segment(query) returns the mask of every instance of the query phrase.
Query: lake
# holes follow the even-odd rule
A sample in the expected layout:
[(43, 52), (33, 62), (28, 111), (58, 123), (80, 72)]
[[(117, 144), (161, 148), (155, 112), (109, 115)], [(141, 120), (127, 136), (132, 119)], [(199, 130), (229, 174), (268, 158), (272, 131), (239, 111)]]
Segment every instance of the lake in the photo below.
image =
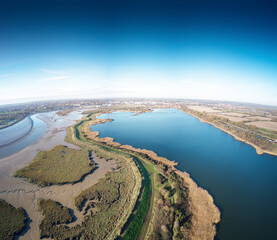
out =
[(216, 204), (220, 209), (222, 216), (218, 229), (217, 239), (229, 240), (264, 239), (276, 239), (277, 213), (277, 158), (266, 154), (257, 155), (255, 149), (248, 145), (238, 141), (228, 134), (181, 111), (172, 109), (165, 109), (134, 116), (134, 113), (124, 112), (116, 112), (109, 114), (103, 114), (98, 118), (111, 118), (115, 121), (90, 127), (94, 131), (100, 131), (100, 137), (113, 137), (117, 142), (155, 151), (159, 155), (178, 162), (178, 169), (188, 172), (198, 185), (206, 189), (214, 198)]

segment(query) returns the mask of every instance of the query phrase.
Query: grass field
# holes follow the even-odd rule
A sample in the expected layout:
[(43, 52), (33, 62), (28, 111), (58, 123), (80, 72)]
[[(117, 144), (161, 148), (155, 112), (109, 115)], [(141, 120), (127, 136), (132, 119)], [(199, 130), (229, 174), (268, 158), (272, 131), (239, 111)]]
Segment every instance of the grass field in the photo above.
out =
[(25, 222), (27, 219), (25, 215), (24, 210), (21, 208), (15, 208), (3, 200), (0, 200), (0, 239), (3, 240), (10, 240), (14, 239), (14, 235), (21, 232), (24, 228), (25, 226)]
[(48, 151), (40, 151), (32, 162), (22, 169), (16, 171), (14, 175), (16, 177), (22, 177), (28, 179), (29, 182), (35, 183), (41, 186), (46, 186), (54, 184), (59, 184), (74, 183), (80, 181), (85, 175), (89, 173), (96, 168), (95, 164), (90, 160), (89, 155), (89, 150), (84, 149), (80, 150), (72, 149), (62, 145), (58, 145)]

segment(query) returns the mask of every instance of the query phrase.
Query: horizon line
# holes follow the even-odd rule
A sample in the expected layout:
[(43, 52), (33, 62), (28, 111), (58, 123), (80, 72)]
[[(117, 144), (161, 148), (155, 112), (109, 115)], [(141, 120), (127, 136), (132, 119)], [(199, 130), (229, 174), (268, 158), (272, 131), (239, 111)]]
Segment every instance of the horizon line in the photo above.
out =
[(249, 102), (224, 100), (219, 100), (203, 99), (195, 98), (197, 99), (191, 98), (184, 98), (158, 97), (107, 97), (87, 98), (83, 98), (75, 97), (77, 98), (69, 97), (68, 98), (64, 97), (66, 98), (61, 98), (57, 99), (57, 98), (46, 99), (42, 99), (19, 102), (9, 103), (0, 103), (1, 107), (5, 106), (14, 105), (21, 105), (34, 103), (41, 102), (53, 102), (79, 100), (77, 101), (92, 100), (113, 100), (117, 99), (136, 100), (134, 99), (143, 100), (167, 100), (186, 101), (184, 100), (191, 101), (195, 101), (216, 102), (220, 102), (238, 104), (254, 105), (277, 108), (277, 105), (272, 105), (259, 103)]

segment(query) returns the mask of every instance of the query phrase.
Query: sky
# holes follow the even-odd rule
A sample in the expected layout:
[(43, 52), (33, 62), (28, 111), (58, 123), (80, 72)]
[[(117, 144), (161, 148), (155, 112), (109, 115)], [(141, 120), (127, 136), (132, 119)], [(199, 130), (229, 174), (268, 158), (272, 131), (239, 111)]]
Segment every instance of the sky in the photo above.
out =
[(247, 102), (277, 106), (277, 2), (265, 0), (261, 1), (253, 0), (181, 0), (160, 1), (106, 0), (75, 1), (69, 0), (40, 0), (30, 1), (0, 0), (0, 104), (4, 104), (49, 99), (131, 97), (201, 99)]

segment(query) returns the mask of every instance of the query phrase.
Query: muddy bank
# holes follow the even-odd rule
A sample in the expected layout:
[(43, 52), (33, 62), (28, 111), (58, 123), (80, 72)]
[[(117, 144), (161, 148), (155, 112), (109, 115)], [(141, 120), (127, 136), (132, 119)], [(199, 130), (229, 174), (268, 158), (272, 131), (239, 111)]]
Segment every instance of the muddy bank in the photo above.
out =
[(13, 124), (4, 128), (0, 129), (1, 138), (0, 141), (0, 150), (13, 144), (19, 141), (25, 137), (31, 132), (33, 128), (34, 122), (30, 115), (28, 115), (28, 116)]
[(10, 176), (5, 178), (1, 178), (0, 194), (0, 198), (6, 201), (16, 207), (23, 207), (26, 211), (28, 216), (31, 220), (30, 225), (30, 230), (25, 233), (20, 239), (39, 239), (39, 231), (38, 227), (39, 223), (42, 219), (42, 215), (37, 208), (37, 200), (41, 198), (44, 199), (50, 199), (58, 202), (62, 204), (62, 205), (71, 209), (76, 219), (76, 221), (67, 225), (71, 227), (81, 223), (83, 221), (84, 215), (77, 210), (73, 205), (72, 199), (79, 194), (84, 190), (88, 188), (92, 185), (97, 183), (107, 172), (116, 167), (115, 162), (111, 161), (107, 161), (103, 159), (94, 158), (95, 163), (97, 163), (98, 167), (93, 173), (86, 176), (83, 181), (72, 185), (68, 184), (56, 186), (45, 187), (41, 188), (34, 184), (29, 183), (21, 179)]
[(71, 148), (79, 149), (80, 148), (63, 140), (67, 134), (66, 129), (82, 117), (81, 113), (77, 112), (72, 112), (60, 118), (55, 112), (44, 113), (39, 115), (40, 119), (46, 122), (47, 126), (47, 129), (43, 137), (36, 142), (30, 145), (24, 149), (10, 156), (0, 159), (0, 198), (6, 201), (16, 207), (22, 207), (26, 210), (27, 214), (30, 219), (30, 227), (24, 235), (19, 237), (19, 239), (39, 239), (39, 234), (38, 223), (42, 220), (42, 216), (37, 207), (37, 200), (40, 198), (49, 198), (60, 203), (73, 210), (73, 212), (77, 220), (69, 226), (79, 224), (82, 220), (83, 215), (74, 209), (72, 202), (72, 198), (77, 195), (83, 190), (98, 182), (108, 171), (115, 167), (115, 163), (112, 161), (107, 161), (96, 158), (93, 160), (98, 164), (98, 168), (91, 174), (85, 177), (83, 181), (73, 185), (69, 184), (60, 186), (53, 186), (41, 188), (22, 179), (13, 177), (13, 172), (18, 169), (22, 168), (32, 161), (38, 152), (42, 150), (47, 151), (53, 147), (60, 144), (65, 145)]

